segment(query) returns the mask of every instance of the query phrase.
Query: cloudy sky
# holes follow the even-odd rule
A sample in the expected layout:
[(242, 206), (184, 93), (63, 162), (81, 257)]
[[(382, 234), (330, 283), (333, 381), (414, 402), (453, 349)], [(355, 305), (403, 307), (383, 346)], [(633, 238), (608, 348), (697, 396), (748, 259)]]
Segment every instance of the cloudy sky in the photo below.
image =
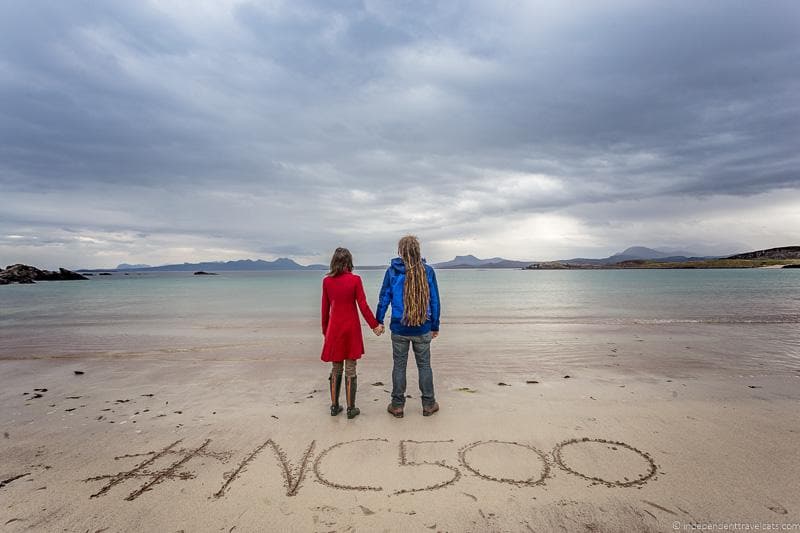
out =
[(429, 261), (446, 260), (457, 254), (532, 259), (605, 256), (631, 245), (723, 253), (800, 243), (800, 1), (708, 1), (481, 2), (136, 0), (111, 2), (12, 0), (0, 2), (0, 263), (25, 262), (47, 267), (110, 267), (122, 262), (155, 263), (290, 256), (301, 262), (326, 262), (333, 247), (347, 245), (360, 263), (381, 263), (393, 255), (397, 238), (408, 231), (421, 236)]

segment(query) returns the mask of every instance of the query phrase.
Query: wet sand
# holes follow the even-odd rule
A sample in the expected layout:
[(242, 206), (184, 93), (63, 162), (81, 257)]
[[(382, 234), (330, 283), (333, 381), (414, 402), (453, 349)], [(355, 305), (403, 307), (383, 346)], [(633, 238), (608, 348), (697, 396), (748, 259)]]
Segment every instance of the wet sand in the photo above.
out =
[(758, 344), (721, 326), (659, 328), (631, 326), (598, 330), (541, 329), (538, 344), (502, 343), (502, 331), (483, 341), (468, 329), (447, 331), (434, 345), (433, 359), (440, 413), (422, 418), (413, 362), (410, 366), (406, 418), (395, 419), (385, 412), (390, 386), (390, 360), (387, 338), (367, 337), (367, 355), (359, 367), (361, 417), (329, 417), (326, 371), (317, 358), (319, 339), (305, 332), (286, 333), (283, 343), (265, 350), (242, 347), (234, 353), (210, 349), (169, 353), (21, 358), (6, 353), (0, 361), (0, 528), (7, 531), (666, 531), (710, 523), (800, 524), (800, 365), (789, 351), (780, 359), (754, 354)]

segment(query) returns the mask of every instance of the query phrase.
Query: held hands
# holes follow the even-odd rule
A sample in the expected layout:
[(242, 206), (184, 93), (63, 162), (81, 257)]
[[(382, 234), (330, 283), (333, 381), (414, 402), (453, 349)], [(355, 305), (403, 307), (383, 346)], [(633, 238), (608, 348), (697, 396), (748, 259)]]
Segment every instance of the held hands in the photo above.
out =
[[(385, 326), (382, 324), (372, 330), (375, 335), (378, 336), (382, 335), (385, 331)], [(436, 339), (439, 335), (439, 331), (432, 331), (432, 339)]]

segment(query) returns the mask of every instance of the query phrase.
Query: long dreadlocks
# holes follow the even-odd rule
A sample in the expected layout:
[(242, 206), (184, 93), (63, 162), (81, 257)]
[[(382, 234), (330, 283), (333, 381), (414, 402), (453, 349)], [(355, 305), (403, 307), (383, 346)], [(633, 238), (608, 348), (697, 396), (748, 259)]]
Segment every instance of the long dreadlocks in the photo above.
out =
[(424, 266), (422, 260), (420, 244), (416, 236), (408, 235), (400, 239), (398, 246), (398, 253), (405, 266), (405, 277), (403, 294), (404, 312), (402, 323), (411, 327), (423, 325), (427, 319), (427, 312), (430, 296), (430, 291)]

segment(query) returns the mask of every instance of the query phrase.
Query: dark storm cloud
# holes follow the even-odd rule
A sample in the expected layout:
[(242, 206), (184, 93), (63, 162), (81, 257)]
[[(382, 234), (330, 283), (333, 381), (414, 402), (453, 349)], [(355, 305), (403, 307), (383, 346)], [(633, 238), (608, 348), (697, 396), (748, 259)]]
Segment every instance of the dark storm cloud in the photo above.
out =
[[(597, 227), (605, 215), (618, 232), (593, 236), (626, 246), (625, 223), (669, 221), (680, 199), (713, 198), (724, 212), (726, 198), (769, 196), (770, 191), (800, 189), (798, 142), (800, 135), (800, 6), (795, 2), (595, 2), (576, 6), (559, 2), (450, 3), (394, 2), (28, 2), (6, 2), (0, 10), (0, 225), (5, 255), (14, 243), (64, 245), (76, 259), (75, 232), (85, 232), (82, 243), (106, 242), (109, 252), (137, 254), (136, 241), (178, 245), (186, 235), (196, 253), (249, 253), (315, 257), (347, 238), (367, 253), (382, 257), (387, 244), (399, 231), (418, 231), (441, 243), (440, 251), (492, 238), (505, 222), (550, 214)], [(632, 201), (649, 205), (649, 209), (621, 208)], [(749, 234), (736, 243), (759, 246)]]

